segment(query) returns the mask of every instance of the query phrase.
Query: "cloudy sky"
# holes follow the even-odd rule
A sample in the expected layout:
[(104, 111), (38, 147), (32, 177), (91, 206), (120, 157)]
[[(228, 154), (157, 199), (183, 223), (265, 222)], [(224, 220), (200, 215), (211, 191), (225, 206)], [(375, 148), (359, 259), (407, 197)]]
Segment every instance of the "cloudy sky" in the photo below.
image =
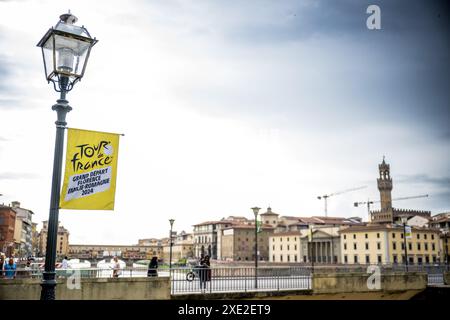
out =
[[(393, 197), (428, 194), (428, 198), (398, 201), (394, 207), (428, 210), (437, 213), (450, 210), (450, 121), (449, 1), (408, 0), (386, 1), (315, 0), (289, 1), (117, 1), (0, 1), (0, 194), (0, 204), (16, 200), (35, 212), (33, 219), (38, 222), (48, 219), (56, 116), (51, 107), (59, 96), (45, 80), (40, 49), (35, 46), (48, 28), (56, 24), (59, 15), (70, 9), (99, 41), (93, 49), (85, 76), (67, 96), (73, 109), (67, 117), (69, 127), (122, 133), (115, 211), (88, 211), (60, 210), (60, 221), (71, 231), (71, 243), (135, 244), (139, 238), (167, 236), (169, 227), (168, 218), (175, 218), (175, 230), (192, 230), (192, 224), (233, 215), (252, 217), (251, 206), (270, 207), (279, 214), (300, 216), (323, 215), (323, 203), (316, 196), (360, 186), (367, 188), (329, 198), (329, 215), (367, 218), (366, 208), (353, 208), (353, 201), (379, 200), (376, 184), (378, 166), (384, 154), (390, 165), (394, 184)], [(366, 28), (367, 7), (375, 3), (381, 8), (381, 31)]]

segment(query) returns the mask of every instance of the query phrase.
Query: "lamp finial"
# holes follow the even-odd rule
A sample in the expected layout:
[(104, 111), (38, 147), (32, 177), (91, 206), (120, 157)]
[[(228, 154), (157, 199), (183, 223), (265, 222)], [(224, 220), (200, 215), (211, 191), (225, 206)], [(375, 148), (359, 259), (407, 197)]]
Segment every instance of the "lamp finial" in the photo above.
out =
[(77, 22), (78, 18), (72, 14), (71, 13), (69, 8), (68, 13), (66, 13), (61, 15), (60, 18), (61, 21), (67, 24), (73, 24)]

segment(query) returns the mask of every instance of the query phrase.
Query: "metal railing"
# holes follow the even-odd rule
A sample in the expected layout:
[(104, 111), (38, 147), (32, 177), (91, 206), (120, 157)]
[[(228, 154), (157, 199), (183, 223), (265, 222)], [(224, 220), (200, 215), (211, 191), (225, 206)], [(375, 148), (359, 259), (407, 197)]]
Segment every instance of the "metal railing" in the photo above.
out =
[[(195, 267), (173, 268), (171, 270), (162, 268), (156, 269), (149, 275), (171, 278), (171, 290), (173, 294), (207, 293), (261, 291), (298, 290), (311, 289), (311, 273), (348, 273), (352, 272), (367, 273), (369, 265), (323, 265), (312, 268), (308, 265), (300, 266), (279, 266), (273, 267), (263, 266), (258, 268), (256, 277), (254, 267), (241, 267), (237, 266), (219, 267), (212, 267), (206, 270)], [(408, 265), (407, 270), (405, 264), (392, 265), (379, 265), (381, 273), (412, 272), (427, 272), (428, 285), (439, 285), (444, 284), (444, 272), (449, 270), (448, 265)], [(79, 269), (56, 269), (56, 275), (58, 279), (70, 277), (74, 275), (82, 278), (112, 278), (115, 271), (111, 268), (83, 268)], [(148, 269), (144, 267), (128, 267), (120, 269), (118, 277), (123, 278), (148, 277)], [(15, 271), (15, 279), (22, 279), (29, 278), (42, 279), (43, 268), (20, 268)], [(7, 271), (0, 271), (0, 278), (7, 278)]]
[[(81, 278), (112, 278), (114, 275), (114, 268), (79, 268), (75, 269), (56, 269), (56, 278), (66, 278), (71, 276), (75, 274)], [(118, 278), (143, 277), (147, 277), (148, 270), (145, 266), (144, 268), (122, 268), (118, 270)], [(43, 269), (37, 269), (17, 268), (14, 273), (14, 279), (35, 278), (42, 278)], [(169, 269), (165, 270), (156, 270), (155, 274), (161, 276), (169, 276)], [(4, 271), (0, 273), (0, 278), (8, 278), (8, 274), (12, 274), (12, 271)]]
[(255, 276), (255, 267), (234, 267), (212, 268), (173, 268), (171, 271), (171, 294), (217, 293), (244, 292), (257, 291), (305, 290), (311, 289), (311, 277), (310, 268), (302, 267), (259, 267)]

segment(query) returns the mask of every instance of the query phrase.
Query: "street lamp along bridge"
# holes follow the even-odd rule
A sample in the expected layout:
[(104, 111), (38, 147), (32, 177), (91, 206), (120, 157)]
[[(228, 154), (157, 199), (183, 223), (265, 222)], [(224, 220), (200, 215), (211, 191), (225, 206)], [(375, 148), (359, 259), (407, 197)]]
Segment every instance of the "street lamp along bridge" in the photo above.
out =
[(57, 239), (59, 207), (61, 183), (61, 174), (63, 153), (64, 131), (67, 124), (65, 120), (66, 114), (72, 110), (66, 99), (66, 93), (72, 90), (74, 85), (83, 77), (92, 47), (98, 42), (92, 37), (84, 26), (77, 26), (73, 24), (79, 19), (69, 12), (61, 15), (57, 24), (49, 29), (36, 46), (41, 47), (44, 66), (45, 76), (48, 82), (52, 82), (55, 90), (60, 93), (60, 98), (51, 109), (57, 112), (56, 133), (51, 194), (47, 242), (46, 247), (45, 269), (43, 276), (41, 295), (41, 300), (55, 300), (56, 275), (55, 270)]

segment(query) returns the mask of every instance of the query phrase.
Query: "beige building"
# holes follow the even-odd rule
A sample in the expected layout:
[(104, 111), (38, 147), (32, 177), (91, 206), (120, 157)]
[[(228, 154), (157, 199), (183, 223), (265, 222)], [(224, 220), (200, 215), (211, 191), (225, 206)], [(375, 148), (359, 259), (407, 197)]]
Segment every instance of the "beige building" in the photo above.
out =
[[(240, 216), (230, 216), (217, 221), (209, 221), (194, 225), (194, 257), (198, 258), (202, 255), (209, 254), (213, 259), (224, 260), (233, 260), (237, 259), (246, 260), (251, 260), (254, 255), (254, 244), (248, 245), (243, 239), (247, 239), (251, 232), (254, 227), (254, 221)], [(340, 261), (339, 236), (335, 233), (332, 237), (323, 227), (337, 228), (350, 225), (362, 225), (361, 219), (356, 217), (351, 218), (335, 217), (319, 217), (321, 216), (307, 217), (281, 216), (277, 213), (273, 212), (271, 207), (268, 207), (266, 211), (260, 215), (260, 219), (266, 229), (271, 228), (270, 232), (265, 232), (271, 234), (289, 232), (296, 232), (307, 229), (310, 225), (315, 228), (321, 228), (323, 232), (317, 234), (317, 238), (311, 246), (315, 246), (313, 252), (317, 251), (317, 255), (313, 254), (317, 259), (326, 263), (331, 262), (334, 255), (334, 261)], [(269, 240), (264, 238), (262, 240), (268, 249), (260, 256), (269, 261), (273, 255), (269, 253)], [(332, 238), (335, 239), (336, 245), (328, 244), (328, 242), (333, 242)], [(235, 243), (237, 238), (241, 239), (239, 244)], [(306, 256), (306, 260), (310, 262), (310, 257)], [(243, 230), (248, 228), (248, 232)], [(323, 237), (323, 242), (319, 239)], [(279, 256), (280, 252), (275, 254)], [(335, 247), (334, 251), (331, 247)]]
[[(341, 259), (344, 264), (388, 264), (405, 263), (405, 253), (403, 227), (387, 224), (372, 224), (374, 225), (349, 227), (340, 231), (341, 253)], [(406, 239), (408, 262), (411, 264), (425, 264), (438, 262), (440, 252), (439, 231), (434, 229), (412, 227), (412, 235), (411, 239)]]
[(25, 257), (33, 255), (32, 248), (32, 215), (34, 214), (31, 210), (25, 209), (20, 207), (20, 202), (14, 201), (11, 205), (12, 210), (16, 212), (16, 215), (14, 231), (14, 240), (15, 254), (16, 256)]
[[(184, 259), (189, 259), (194, 257), (194, 238), (193, 234), (184, 232), (186, 231), (181, 231), (180, 233), (174, 234), (173, 238), (172, 255), (172, 263), (176, 263)], [(162, 258), (165, 262), (170, 260), (170, 242), (165, 240), (163, 247), (163, 253)]]
[(276, 213), (272, 211), (271, 207), (268, 207), (266, 212), (260, 214), (260, 218), (263, 224), (265, 224), (276, 228), (280, 221), (279, 218), (279, 214)]
[[(222, 260), (233, 261), (255, 261), (255, 227), (254, 222), (243, 224), (232, 225), (222, 230), (221, 235), (221, 256)], [(257, 233), (258, 241), (258, 254), (259, 260), (265, 261), (269, 261), (269, 236), (273, 233), (274, 229), (271, 225), (261, 225), (261, 232)]]
[(441, 252), (440, 257), (442, 262), (446, 262), (450, 264), (450, 212), (443, 212), (432, 216), (429, 223), (431, 227), (441, 231), (440, 237), (441, 241), (440, 250)]
[(250, 223), (250, 220), (241, 216), (230, 216), (227, 218), (223, 218), (218, 221), (207, 221), (194, 225), (194, 230), (193, 234), (194, 240), (193, 249), (195, 258), (200, 258), (201, 256), (208, 255), (214, 260), (223, 260), (222, 245), (222, 231), (227, 228), (233, 225), (246, 224)]
[(38, 223), (34, 223), (33, 221), (32, 226), (32, 254), (33, 256), (37, 256), (39, 251), (39, 233), (37, 229), (37, 227)]
[(433, 228), (444, 230), (449, 230), (450, 228), (450, 212), (443, 212), (445, 213), (440, 213), (435, 215), (430, 218), (430, 226)]
[(269, 243), (269, 258), (271, 262), (284, 263), (321, 263), (325, 264), (340, 263), (340, 246), (339, 227), (330, 227), (325, 226), (321, 227), (311, 227), (312, 232), (312, 236), (308, 236), (310, 231), (306, 229), (295, 231), (276, 233), (270, 236)]
[(197, 259), (202, 256), (209, 255), (213, 259), (217, 259), (218, 255), (218, 233), (221, 228), (222, 224), (225, 226), (231, 225), (231, 222), (225, 221), (207, 221), (194, 225), (194, 255)]
[[(59, 222), (58, 226), (57, 245), (56, 249), (56, 253), (58, 257), (62, 257), (69, 254), (69, 231), (62, 226), (60, 222)], [(43, 221), (43, 226), (39, 234), (39, 256), (45, 256), (46, 250), (48, 231), (48, 221)]]
[(297, 263), (302, 261), (303, 255), (308, 255), (308, 253), (303, 251), (301, 237), (307, 234), (306, 230), (302, 235), (302, 231), (292, 231), (290, 232), (285, 232), (273, 234), (269, 237), (269, 262), (290, 263)]

